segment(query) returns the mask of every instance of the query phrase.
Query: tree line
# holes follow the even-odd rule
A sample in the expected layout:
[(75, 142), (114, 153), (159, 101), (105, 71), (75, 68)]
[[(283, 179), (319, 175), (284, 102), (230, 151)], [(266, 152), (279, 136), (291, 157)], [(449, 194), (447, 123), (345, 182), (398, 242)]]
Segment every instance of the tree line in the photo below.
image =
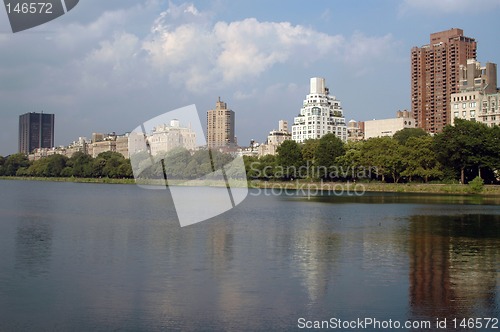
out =
[(119, 153), (109, 151), (101, 153), (95, 158), (82, 152), (77, 152), (70, 158), (57, 154), (52, 155), (33, 161), (29, 161), (27, 155), (20, 153), (11, 155), (7, 157), (0, 157), (0, 176), (46, 177), (66, 177), (89, 178), (100, 178), (104, 177), (111, 178), (133, 178), (133, 174), (130, 162)]
[(301, 144), (291, 140), (285, 141), (278, 147), (276, 156), (244, 157), (248, 177), (254, 179), (275, 180), (287, 180), (299, 178), (306, 178), (312, 180), (377, 180), (385, 182), (418, 182), (441, 181), (458, 181), (466, 183), (479, 176), (487, 183), (498, 183), (500, 176), (500, 126), (489, 127), (480, 123), (457, 119), (454, 126), (446, 126), (442, 132), (433, 136), (418, 128), (409, 128), (399, 131), (392, 137), (381, 137), (358, 141), (352, 141), (345, 144), (333, 134), (328, 134), (318, 139), (310, 139)]
[[(213, 174), (214, 170), (218, 170), (232, 161), (233, 157), (229, 154), (220, 152), (215, 150), (210, 151), (205, 149), (201, 149), (192, 153), (183, 147), (177, 147), (167, 152), (160, 152), (151, 159), (150, 154), (144, 151), (134, 154), (132, 165), (139, 179), (163, 179), (165, 175), (168, 179), (179, 180), (189, 180), (203, 178), (217, 178), (220, 174)], [(244, 178), (245, 174), (243, 169), (242, 174), (237, 174), (233, 173), (227, 175), (233, 177)]]
[[(110, 151), (101, 153), (95, 158), (82, 152), (77, 152), (70, 158), (57, 154), (51, 155), (31, 162), (26, 155), (21, 153), (11, 155), (7, 157), (0, 157), (0, 176), (41, 177), (65, 177), (88, 178), (134, 178), (133, 166), (139, 178), (150, 179), (162, 179), (165, 173), (171, 179), (196, 179), (212, 173), (214, 169), (218, 169), (234, 160), (231, 155), (215, 151), (200, 150), (193, 153), (184, 148), (175, 148), (168, 152), (161, 152), (155, 156), (152, 163), (150, 154), (144, 151), (135, 154), (133, 160), (124, 158), (122, 154)], [(229, 168), (227, 176), (245, 178), (244, 169), (242, 174), (233, 174)]]

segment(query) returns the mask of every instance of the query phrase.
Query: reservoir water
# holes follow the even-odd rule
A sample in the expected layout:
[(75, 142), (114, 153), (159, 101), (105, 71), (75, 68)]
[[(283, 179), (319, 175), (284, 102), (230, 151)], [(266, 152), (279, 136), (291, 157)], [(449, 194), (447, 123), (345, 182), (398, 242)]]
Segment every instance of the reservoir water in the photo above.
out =
[(428, 330), (437, 329), (436, 324), (445, 322), (448, 330), (472, 330), (461, 324), (465, 319), (474, 318), (491, 319), (489, 327), (500, 327), (500, 199), (471, 196), (456, 196), (366, 193), (360, 197), (323, 194), (315, 197), (255, 190), (237, 207), (213, 219), (183, 228), (179, 226), (173, 205), (167, 191), (150, 191), (131, 185), (86, 184), (22, 181), (0, 181), (0, 331), (252, 331), (295, 330), (321, 323), (338, 324), (368, 319), (384, 324), (395, 323), (432, 324)]

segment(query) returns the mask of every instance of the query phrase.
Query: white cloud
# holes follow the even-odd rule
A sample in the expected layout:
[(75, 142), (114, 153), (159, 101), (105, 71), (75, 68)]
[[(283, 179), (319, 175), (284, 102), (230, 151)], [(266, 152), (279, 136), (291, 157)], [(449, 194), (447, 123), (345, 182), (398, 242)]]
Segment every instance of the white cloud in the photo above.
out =
[(479, 1), (471, 0), (438, 0), (440, 1), (432, 0), (405, 0), (399, 9), (401, 14), (406, 14), (414, 10), (425, 11), (436, 14), (444, 13), (446, 14), (455, 13), (478, 12), (482, 12), (491, 10), (500, 7), (500, 0), (483, 0)]
[(129, 32), (128, 24), (135, 21), (135, 15), (141, 16), (146, 12), (152, 12), (151, 5), (105, 12), (99, 18), (85, 25), (75, 23), (60, 29), (53, 37), (53, 44), (63, 53), (74, 54), (72, 66), (76, 64), (81, 70), (79, 74), (85, 86), (107, 86), (110, 79), (120, 77), (127, 82), (138, 82), (137, 75), (144, 76), (166, 77), (173, 87), (194, 92), (204, 92), (254, 81), (277, 65), (286, 65), (302, 69), (320, 61), (342, 62), (356, 65), (358, 74), (366, 71), (366, 59), (382, 58), (391, 53), (391, 47), (394, 42), (391, 35), (371, 37), (357, 32), (349, 38), (339, 35), (328, 34), (300, 25), (294, 25), (289, 22), (262, 22), (252, 18), (230, 22), (212, 22), (212, 13), (199, 11), (193, 4), (176, 5), (170, 2), (168, 9), (150, 18), (150, 34), (145, 37)]
[(222, 73), (224, 81), (231, 82), (258, 76), (276, 64), (299, 61), (305, 64), (315, 61), (333, 52), (340, 46), (342, 38), (338, 36), (331, 36), (299, 25), (294, 26), (287, 22), (276, 23), (272, 22), (260, 22), (253, 18), (230, 23), (220, 22), (215, 25), (214, 30), (215, 39), (221, 44), (222, 50), (217, 59), (217, 65)]
[[(254, 18), (231, 22), (218, 22), (212, 25), (207, 24), (205, 20), (193, 23), (191, 19), (195, 16), (204, 16), (191, 5), (186, 5), (183, 11), (177, 6), (162, 13), (155, 23), (152, 29), (152, 35), (149, 40), (144, 42), (144, 48), (150, 55), (152, 64), (162, 71), (169, 74), (172, 79), (183, 79), (189, 89), (196, 90), (210, 82), (215, 82), (225, 84), (244, 81), (258, 77), (277, 64), (290, 63), (302, 65), (306, 65), (337, 52), (343, 41), (342, 36), (333, 36), (299, 25), (295, 26), (288, 22), (261, 22)], [(172, 15), (179, 21), (181, 13), (188, 15), (187, 23), (174, 27), (162, 22), (170, 22), (167, 16)]]
[[(347, 64), (356, 64), (358, 74), (366, 72), (369, 65), (365, 60), (382, 59), (391, 55), (395, 42), (392, 35), (378, 36), (367, 36), (358, 32), (348, 39), (341, 35), (331, 35), (300, 25), (294, 25), (289, 22), (262, 22), (252, 18), (230, 22), (222, 21), (211, 23), (210, 14), (201, 12), (191, 4), (177, 5), (170, 4), (169, 8), (160, 14), (153, 24), (150, 36), (143, 43), (143, 47), (148, 53), (151, 64), (158, 72), (168, 75), (171, 81), (177, 85), (182, 84), (191, 91), (213, 87), (228, 86), (232, 84), (251, 81), (259, 77), (277, 65), (287, 65), (305, 67), (322, 60), (340, 61)], [(176, 25), (171, 22), (181, 22)]]

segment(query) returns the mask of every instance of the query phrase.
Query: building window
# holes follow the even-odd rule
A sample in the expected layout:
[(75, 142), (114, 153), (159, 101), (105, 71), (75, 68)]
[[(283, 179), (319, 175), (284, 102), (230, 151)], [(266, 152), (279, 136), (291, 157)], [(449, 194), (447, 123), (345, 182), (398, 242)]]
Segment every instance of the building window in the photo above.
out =
[(466, 103), (462, 103), (462, 108), (465, 109), (466, 107)]
[(458, 109), (459, 107), (457, 103), (454, 104), (454, 109)]
[(466, 111), (463, 111), (462, 113), (462, 117), (465, 118), (466, 118)]
[(457, 118), (459, 117), (459, 112), (457, 111), (455, 112), (454, 113), (454, 117)]
[(475, 110), (471, 110), (470, 113), (470, 115), (473, 119), (475, 116)]

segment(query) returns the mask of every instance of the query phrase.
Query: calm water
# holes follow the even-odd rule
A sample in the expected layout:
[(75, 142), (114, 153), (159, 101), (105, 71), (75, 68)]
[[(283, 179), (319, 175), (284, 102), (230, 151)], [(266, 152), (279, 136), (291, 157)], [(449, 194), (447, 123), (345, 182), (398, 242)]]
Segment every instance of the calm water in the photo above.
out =
[(158, 330), (231, 330), (298, 330), (298, 320), (360, 319), (433, 321), (446, 319), (450, 330), (452, 318), (500, 317), (500, 215), (499, 200), (474, 197), (452, 197), (429, 195), (367, 194), (362, 197), (323, 196), (310, 199), (297, 196), (273, 196), (270, 192), (252, 193), (240, 206), (218, 217), (196, 225), (180, 228), (167, 192), (149, 191), (130, 185), (107, 185), (37, 182), (0, 181), (0, 331), (91, 330), (153, 331)]

